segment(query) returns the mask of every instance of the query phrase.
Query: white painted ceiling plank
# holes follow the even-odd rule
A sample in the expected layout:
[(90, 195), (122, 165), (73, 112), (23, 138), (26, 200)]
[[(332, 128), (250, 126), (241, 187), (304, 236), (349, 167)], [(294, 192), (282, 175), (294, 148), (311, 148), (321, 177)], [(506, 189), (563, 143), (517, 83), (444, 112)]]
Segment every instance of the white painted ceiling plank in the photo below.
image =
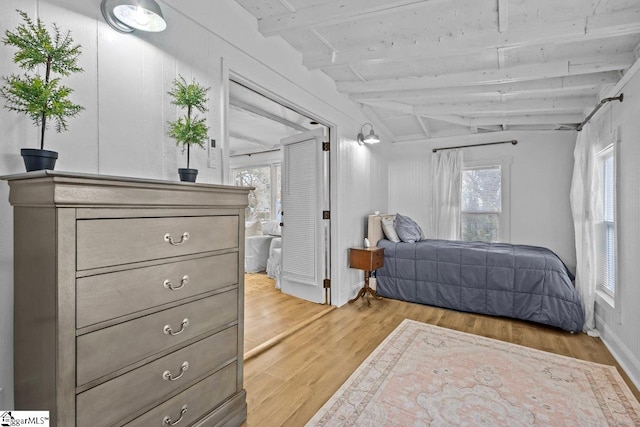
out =
[(352, 50), (343, 50), (333, 58), (325, 53), (305, 54), (303, 62), (305, 66), (312, 69), (350, 65), (360, 65), (390, 62), (412, 58), (436, 58), (450, 56), (463, 56), (477, 53), (483, 50), (494, 51), (499, 48), (506, 49), (518, 49), (545, 44), (563, 44), (587, 41), (640, 33), (640, 9), (635, 8), (625, 11), (599, 16), (599, 20), (592, 19), (590, 29), (586, 29), (587, 21), (583, 18), (568, 22), (538, 23), (502, 33), (496, 33), (489, 31), (473, 34), (467, 34), (461, 37), (443, 38), (438, 41), (425, 40), (405, 45), (395, 45), (387, 48), (373, 49), (356, 48)]
[(451, 114), (450, 115), (444, 114), (432, 114), (428, 115), (424, 114), (421, 116), (431, 119), (445, 122), (469, 127), (473, 127), (474, 125), (471, 120), (463, 117)]
[(296, 12), (296, 11), (295, 7), (290, 4), (287, 0), (278, 0), (288, 11), (292, 13)]
[(498, 16), (499, 28), (499, 32), (503, 33), (507, 31), (508, 27), (508, 23), (507, 2), (509, 0), (498, 0)]
[[(337, 83), (338, 90), (345, 93), (387, 90), (413, 90), (420, 89), (485, 85), (490, 84), (501, 84), (585, 74), (628, 69), (632, 64), (629, 59), (629, 54), (603, 56), (598, 64), (590, 59), (585, 63), (579, 59), (518, 66), (499, 70), (488, 70), (446, 74), (435, 76), (411, 77), (407, 78), (371, 80), (367, 82), (343, 81)], [(573, 67), (569, 64), (573, 62)]]
[(360, 72), (353, 67), (349, 66), (348, 68), (350, 72), (354, 74), (361, 82), (366, 82), (367, 80)]
[(259, 21), (259, 30), (266, 36), (279, 34), (289, 31), (312, 26), (314, 27), (329, 24), (336, 24), (356, 20), (364, 16), (371, 17), (397, 12), (401, 9), (405, 11), (423, 7), (428, 3), (429, 5), (446, 2), (451, 0), (397, 0), (393, 1), (385, 0), (342, 0), (326, 2), (315, 6), (299, 9), (294, 13), (288, 13), (265, 17)]
[(434, 115), (444, 115), (453, 114), (472, 115), (478, 113), (489, 115), (502, 115), (527, 114), (558, 111), (559, 112), (570, 112), (577, 113), (594, 103), (595, 97), (588, 96), (585, 97), (550, 99), (523, 100), (509, 101), (502, 103), (487, 102), (467, 103), (447, 103), (413, 106), (401, 103), (386, 101), (370, 101), (366, 104), (371, 106), (409, 114), (431, 117)]
[(617, 83), (614, 87), (609, 90), (602, 98), (610, 97), (614, 97), (618, 95), (622, 91), (624, 87), (629, 81), (632, 77), (640, 71), (640, 59), (637, 59), (633, 65), (623, 76)]
[(618, 82), (620, 75), (617, 71), (603, 72), (574, 76), (535, 80), (512, 83), (477, 86), (468, 86), (422, 89), (400, 90), (387, 90), (364, 92), (355, 92), (350, 94), (350, 98), (356, 101), (377, 100), (396, 100), (426, 97), (470, 96), (468, 97), (482, 96), (490, 94), (510, 94), (545, 93), (550, 91), (573, 90), (586, 90), (603, 85), (612, 85)]
[(338, 49), (325, 37), (321, 34), (314, 28), (311, 28), (309, 31), (326, 47), (328, 48), (332, 55), (338, 53)]
[(426, 137), (430, 137), (431, 136), (431, 132), (429, 128), (428, 124), (423, 118), (419, 116), (415, 116)]

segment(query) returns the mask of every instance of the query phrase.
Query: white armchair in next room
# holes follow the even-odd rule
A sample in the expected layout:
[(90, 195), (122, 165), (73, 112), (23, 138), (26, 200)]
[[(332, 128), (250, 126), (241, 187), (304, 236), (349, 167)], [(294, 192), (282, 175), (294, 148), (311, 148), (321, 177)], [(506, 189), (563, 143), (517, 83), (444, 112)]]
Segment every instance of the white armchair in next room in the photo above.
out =
[(271, 241), (269, 251), (269, 257), (267, 261), (267, 265), (266, 270), (268, 276), (276, 280), (275, 285), (276, 289), (280, 289), (281, 259), (282, 261), (282, 241), (280, 237), (276, 237)]
[(280, 230), (274, 230), (273, 221), (262, 222), (258, 221), (250, 221), (245, 223), (245, 273), (253, 273), (265, 271), (267, 268), (267, 262), (270, 255), (270, 248), (271, 242), (276, 236), (275, 232)]

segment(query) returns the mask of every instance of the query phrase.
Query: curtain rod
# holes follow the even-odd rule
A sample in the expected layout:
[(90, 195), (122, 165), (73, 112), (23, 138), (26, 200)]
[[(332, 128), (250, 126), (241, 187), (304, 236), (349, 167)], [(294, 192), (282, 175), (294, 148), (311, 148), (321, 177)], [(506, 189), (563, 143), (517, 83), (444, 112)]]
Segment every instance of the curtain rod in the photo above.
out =
[(603, 105), (609, 102), (617, 100), (621, 102), (623, 102), (624, 96), (622, 92), (620, 95), (616, 97), (612, 97), (604, 98), (584, 120), (583, 122), (578, 125), (576, 129), (577, 131), (581, 131), (583, 128), (590, 120), (599, 110)]
[(462, 146), (448, 147), (438, 148), (434, 148), (433, 151), (434, 153), (438, 151), (445, 150), (473, 147), (484, 146), (501, 144), (505, 144), (510, 143), (514, 145), (516, 145), (518, 141), (516, 140), (511, 140), (507, 141), (495, 142), (487, 143), (483, 143), (468, 145)]

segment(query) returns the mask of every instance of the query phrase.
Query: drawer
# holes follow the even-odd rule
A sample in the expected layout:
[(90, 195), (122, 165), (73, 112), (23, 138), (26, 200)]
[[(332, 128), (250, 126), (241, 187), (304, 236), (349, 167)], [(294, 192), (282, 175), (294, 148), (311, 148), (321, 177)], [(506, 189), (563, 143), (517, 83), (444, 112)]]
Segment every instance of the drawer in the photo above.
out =
[[(238, 289), (227, 292), (122, 323), (77, 337), (77, 385), (79, 386), (179, 344), (226, 324), (237, 320), (238, 301), (237, 297)], [(166, 332), (167, 327), (171, 328), (171, 333)]]
[(131, 313), (218, 289), (238, 283), (238, 252), (221, 255), (148, 267), (93, 276), (77, 279), (77, 327), (80, 328)]
[(375, 270), (383, 266), (384, 251), (381, 249), (365, 249), (351, 248), (349, 251), (349, 267), (365, 270)]
[[(236, 392), (236, 376), (237, 364), (233, 363), (151, 410), (127, 424), (126, 427), (141, 427), (171, 425), (170, 423), (186, 426), (190, 425), (210, 412)], [(181, 416), (181, 421), (177, 423)]]
[(238, 216), (210, 216), (206, 217), (135, 218), (86, 220), (77, 220), (77, 269), (82, 270), (178, 256), (238, 247)]
[(376, 251), (372, 253), (372, 268), (373, 270), (384, 267), (383, 266), (384, 254), (384, 251)]
[[(114, 379), (77, 395), (77, 426), (113, 425), (117, 422), (153, 404), (192, 381), (210, 372), (235, 358), (237, 351), (237, 327), (232, 327)], [(181, 372), (185, 362), (189, 365), (180, 378), (175, 379)], [(167, 370), (173, 375), (174, 380), (162, 376)]]

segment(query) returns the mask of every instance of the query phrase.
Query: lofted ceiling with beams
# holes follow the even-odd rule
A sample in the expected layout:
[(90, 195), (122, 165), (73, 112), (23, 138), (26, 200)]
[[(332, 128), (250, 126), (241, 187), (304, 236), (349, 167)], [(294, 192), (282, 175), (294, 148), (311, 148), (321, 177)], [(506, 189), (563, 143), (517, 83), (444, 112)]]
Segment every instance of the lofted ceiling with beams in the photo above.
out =
[(244, 0), (235, 0), (257, 19), (260, 32), (266, 37), (280, 36), (301, 53), (304, 65), (311, 70), (320, 70), (335, 80), (337, 89), (359, 104), (363, 112), (380, 132), (394, 142), (427, 140), (434, 138), (513, 130), (531, 130), (574, 129), (637, 60), (640, 41), (640, 0)]

